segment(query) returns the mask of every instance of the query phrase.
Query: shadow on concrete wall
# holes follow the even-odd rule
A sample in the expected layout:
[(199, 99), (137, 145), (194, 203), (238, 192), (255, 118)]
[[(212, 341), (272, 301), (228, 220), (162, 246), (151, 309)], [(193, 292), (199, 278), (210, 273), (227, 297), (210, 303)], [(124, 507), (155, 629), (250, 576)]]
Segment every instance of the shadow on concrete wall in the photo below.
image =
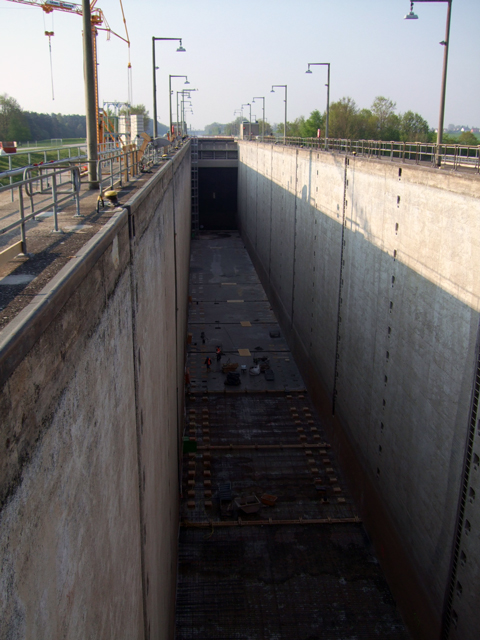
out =
[[(453, 545), (458, 532), (462, 533), (463, 513), (458, 509), (461, 486), (469, 481), (475, 495), (479, 482), (470, 473), (468, 449), (469, 438), (477, 437), (473, 449), (480, 455), (479, 435), (472, 426), (472, 401), (477, 354), (478, 312), (401, 262), (401, 256), (381, 249), (370, 241), (369, 217), (365, 210), (351, 212), (344, 201), (336, 211), (322, 211), (315, 204), (311, 181), (286, 189), (242, 162), (239, 168), (239, 219), (242, 235), (268, 294), (275, 307), (310, 389), (323, 399), (321, 409), (331, 414), (332, 399), (337, 409), (333, 435), (341, 459), (395, 595), (415, 638), (439, 638), (445, 594), (456, 580), (451, 563), (461, 550)], [(457, 597), (447, 615), (462, 621), (462, 638), (474, 640), (474, 609)], [(462, 551), (472, 559), (479, 555), (478, 543), (463, 534)], [(354, 191), (354, 173), (349, 169), (350, 197)], [(346, 179), (339, 164), (337, 174), (342, 181)]]

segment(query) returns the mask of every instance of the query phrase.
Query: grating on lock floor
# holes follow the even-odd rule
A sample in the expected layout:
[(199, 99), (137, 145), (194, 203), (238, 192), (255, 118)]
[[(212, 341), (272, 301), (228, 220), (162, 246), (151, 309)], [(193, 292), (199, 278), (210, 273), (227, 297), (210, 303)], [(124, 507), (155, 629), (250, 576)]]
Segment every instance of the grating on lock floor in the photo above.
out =
[[(224, 640), (372, 640), (409, 640), (408, 635), (342, 476), (333, 451), (254, 270), (238, 233), (222, 234), (204, 234), (192, 241), (191, 310), (188, 329), (194, 336), (187, 355), (191, 374), (195, 376), (186, 398), (185, 437), (196, 439), (197, 452), (184, 453), (176, 615), (176, 640)], [(274, 381), (240, 372), (240, 365), (255, 366), (254, 358), (267, 358), (274, 373)], [(238, 363), (240, 385), (223, 385), (226, 378), (220, 366), (228, 360)], [(219, 343), (225, 354), (218, 365), (214, 354)], [(249, 348), (251, 357), (237, 355), (240, 348)], [(204, 361), (209, 355), (214, 363), (208, 373)]]

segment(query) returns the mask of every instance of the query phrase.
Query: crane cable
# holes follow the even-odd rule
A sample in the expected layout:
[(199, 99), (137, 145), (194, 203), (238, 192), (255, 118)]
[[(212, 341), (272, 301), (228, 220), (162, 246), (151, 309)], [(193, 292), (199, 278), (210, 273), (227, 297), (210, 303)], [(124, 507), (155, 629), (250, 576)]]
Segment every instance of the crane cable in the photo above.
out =
[(123, 7), (122, 0), (120, 0), (120, 5), (127, 38), (126, 37), (128, 48), (128, 62), (127, 71), (128, 93), (128, 102), (131, 106), (133, 98), (132, 75), (132, 68), (130, 58), (130, 43), (127, 25)]
[(46, 30), (45, 17), (45, 13), (43, 13), (44, 31), (45, 35), (48, 37), (49, 43), (50, 70), (51, 74), (51, 82), (52, 96), (52, 100), (54, 100), (54, 89), (53, 68), (52, 52), (51, 43), (51, 38), (54, 34), (53, 15), (52, 16), (52, 30), (50, 31)]

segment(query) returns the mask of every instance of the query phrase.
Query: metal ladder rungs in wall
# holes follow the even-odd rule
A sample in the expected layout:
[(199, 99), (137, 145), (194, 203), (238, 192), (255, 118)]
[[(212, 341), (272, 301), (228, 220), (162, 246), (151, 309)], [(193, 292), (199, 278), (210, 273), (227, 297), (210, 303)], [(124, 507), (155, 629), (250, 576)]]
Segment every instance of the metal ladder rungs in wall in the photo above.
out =
[(191, 205), (192, 227), (192, 233), (197, 234), (199, 230), (199, 217), (198, 194), (198, 138), (194, 136), (191, 140)]

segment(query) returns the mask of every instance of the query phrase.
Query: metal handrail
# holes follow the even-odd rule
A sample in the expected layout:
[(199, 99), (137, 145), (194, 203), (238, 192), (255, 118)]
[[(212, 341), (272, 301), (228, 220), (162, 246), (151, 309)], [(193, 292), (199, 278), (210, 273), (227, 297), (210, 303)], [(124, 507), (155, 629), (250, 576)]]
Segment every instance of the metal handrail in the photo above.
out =
[[(12, 185), (0, 187), (0, 194), (14, 189), (17, 191), (19, 204), (18, 219), (0, 228), (0, 236), (20, 227), (21, 235), (21, 241), (15, 245), (18, 249), (17, 253), (27, 253), (25, 224), (36, 216), (47, 211), (53, 210), (54, 232), (61, 232), (58, 225), (58, 212), (61, 205), (74, 199), (76, 203), (76, 216), (80, 216), (80, 207), (79, 198), (81, 182), (80, 177), (80, 170), (76, 165), (70, 166), (55, 166), (27, 167), (25, 171), (24, 179)], [(34, 195), (39, 193), (43, 194), (51, 193), (51, 198), (39, 208), (35, 209)], [(2, 255), (5, 254), (11, 257), (11, 247), (9, 247), (0, 253), (0, 264), (2, 261)], [(30, 213), (26, 213), (28, 207), (25, 206), (25, 197), (30, 199)], [(71, 184), (71, 191), (62, 191), (60, 187)], [(63, 174), (69, 174), (70, 180), (62, 180)]]
[[(328, 138), (328, 151), (337, 152), (370, 158), (379, 158), (384, 159), (388, 158), (392, 161), (400, 161), (406, 163), (452, 166), (456, 170), (470, 168), (480, 174), (480, 145), (475, 146), (447, 143), (439, 145), (435, 143), (340, 139)], [(324, 152), (326, 146), (324, 138), (310, 138), (286, 137), (286, 145), (297, 146), (307, 148), (314, 148)], [(283, 138), (277, 138), (273, 136), (265, 136), (263, 141), (283, 145)], [(256, 142), (261, 142), (261, 136), (258, 136)]]
[[(34, 148), (26, 150), (17, 149), (16, 154), (9, 154), (2, 157), (3, 161), (8, 161), (8, 169), (0, 174), (0, 178), (8, 177), (11, 185), (12, 179), (17, 174), (13, 163), (17, 164), (25, 158), (25, 163), (17, 169), (23, 169), (27, 166), (39, 164), (47, 164), (52, 162), (67, 161), (79, 158), (86, 157), (87, 151), (86, 143), (79, 143), (79, 144), (57, 147), (46, 147), (39, 149)], [(51, 159), (52, 153), (56, 155), (56, 159)]]
[[(10, 184), (0, 187), (0, 193), (11, 192), (11, 201), (14, 202), (14, 193), (18, 199), (19, 206), (17, 219), (0, 228), (0, 236), (20, 227), (21, 233), (21, 241), (9, 246), (0, 253), (0, 264), (20, 253), (26, 253), (26, 233), (25, 224), (39, 214), (53, 210), (54, 224), (53, 232), (61, 232), (58, 226), (58, 212), (62, 204), (75, 198), (76, 204), (75, 217), (80, 217), (80, 195), (82, 174), (87, 181), (87, 156), (77, 156), (63, 160), (49, 161), (0, 173), (0, 178), (10, 177)], [(97, 174), (100, 186), (100, 193), (117, 185), (121, 186), (132, 177), (146, 171), (152, 166), (169, 157), (168, 151), (174, 150), (171, 145), (167, 147), (157, 147), (153, 144), (149, 144), (142, 155), (137, 146), (133, 144), (122, 148), (113, 144), (101, 146), (97, 163)], [(41, 195), (51, 196), (44, 200), (40, 208), (36, 208), (34, 197)], [(66, 192), (61, 188), (71, 184), (71, 189)], [(177, 141), (175, 149), (182, 145), (182, 141)], [(13, 177), (21, 178), (16, 182), (12, 182)], [(24, 203), (29, 198), (29, 206)]]
[(151, 142), (147, 146), (142, 156), (138, 147), (134, 144), (128, 145), (122, 148), (114, 147), (100, 151), (97, 166), (97, 174), (101, 190), (108, 188), (112, 189), (116, 185), (122, 186), (123, 182), (128, 182), (130, 176), (133, 177), (145, 171), (150, 167), (158, 163), (166, 157), (165, 151), (166, 147), (156, 148)]

